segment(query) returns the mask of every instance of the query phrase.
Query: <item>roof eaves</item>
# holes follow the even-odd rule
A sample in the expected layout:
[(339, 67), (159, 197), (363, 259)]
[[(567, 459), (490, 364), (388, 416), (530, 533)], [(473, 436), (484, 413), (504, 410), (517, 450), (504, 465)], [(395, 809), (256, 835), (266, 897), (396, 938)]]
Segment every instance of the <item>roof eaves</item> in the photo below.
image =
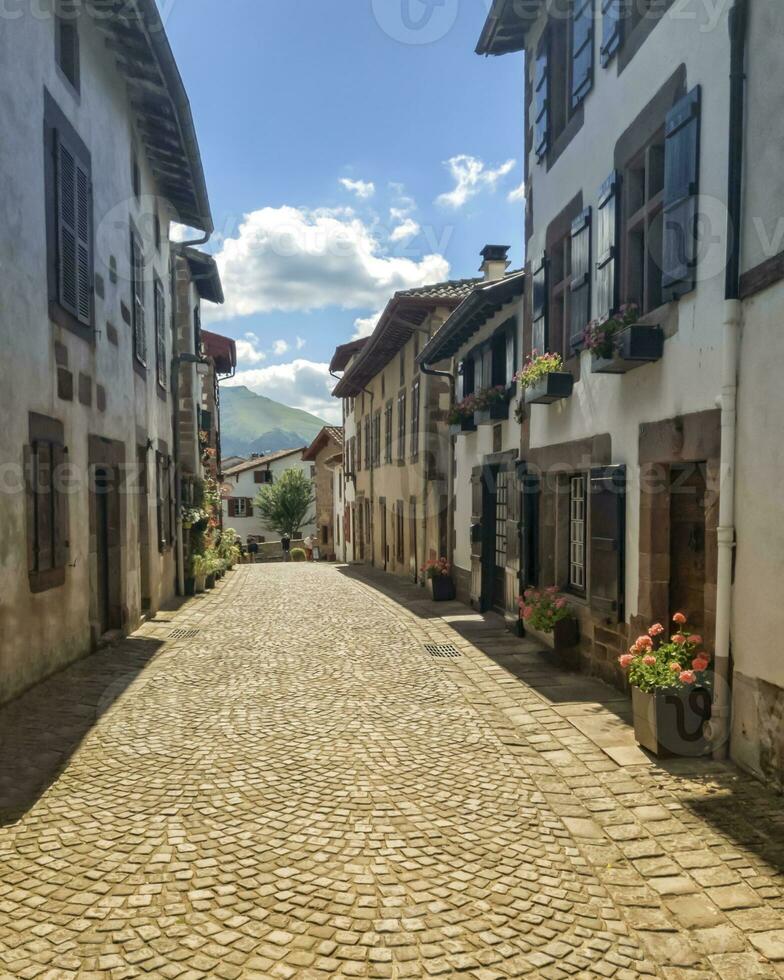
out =
[(475, 50), (478, 55), (501, 55), (524, 50), (526, 34), (530, 26), (536, 19), (545, 0), (494, 0)]

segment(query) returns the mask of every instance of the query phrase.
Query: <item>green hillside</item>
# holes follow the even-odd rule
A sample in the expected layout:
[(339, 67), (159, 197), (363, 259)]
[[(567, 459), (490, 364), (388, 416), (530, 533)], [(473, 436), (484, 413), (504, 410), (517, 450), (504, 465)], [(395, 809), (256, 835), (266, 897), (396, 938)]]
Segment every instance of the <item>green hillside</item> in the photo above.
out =
[(292, 408), (253, 392), (244, 386), (228, 387), (221, 386), (221, 443), (223, 456), (236, 455), (247, 456), (254, 452), (269, 452), (310, 444), (325, 423), (320, 419), (304, 411)]

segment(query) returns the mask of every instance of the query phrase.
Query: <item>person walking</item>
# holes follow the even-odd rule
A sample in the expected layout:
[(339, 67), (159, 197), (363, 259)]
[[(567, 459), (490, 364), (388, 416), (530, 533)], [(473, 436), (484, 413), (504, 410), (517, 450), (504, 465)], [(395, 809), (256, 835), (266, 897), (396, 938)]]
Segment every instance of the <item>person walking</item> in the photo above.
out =
[(281, 544), (283, 556), (283, 561), (290, 561), (290, 537), (285, 533), (281, 539)]
[(304, 539), (303, 543), (306, 553), (306, 557), (308, 561), (313, 561), (313, 556), (314, 542), (313, 538), (310, 534)]
[(259, 550), (257, 542), (249, 536), (248, 539), (247, 548), (249, 556), (249, 561), (251, 564), (255, 564), (257, 555)]

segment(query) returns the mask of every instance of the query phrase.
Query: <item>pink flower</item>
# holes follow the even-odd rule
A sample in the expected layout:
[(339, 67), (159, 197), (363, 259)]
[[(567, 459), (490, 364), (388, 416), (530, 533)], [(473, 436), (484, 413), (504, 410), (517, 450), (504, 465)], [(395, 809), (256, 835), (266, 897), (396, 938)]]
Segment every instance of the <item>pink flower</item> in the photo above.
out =
[(621, 667), (625, 669), (629, 667), (635, 658), (633, 654), (628, 653), (620, 656), (619, 661)]
[(679, 625), (685, 624), (687, 620), (686, 616), (681, 612), (677, 612), (673, 617), (673, 622)]
[(684, 645), (687, 641), (686, 637), (679, 633), (672, 636), (672, 641), (679, 645)]
[(696, 657), (692, 662), (692, 666), (693, 670), (700, 672), (704, 671), (708, 668), (709, 664), (708, 660), (701, 657)]
[(654, 637), (660, 635), (664, 632), (664, 628), (661, 623), (656, 623), (649, 628), (648, 633), (650, 637)]
[(523, 618), (527, 620), (531, 618), (533, 611), (532, 607), (528, 606), (524, 606), (522, 610)]
[(653, 642), (650, 636), (646, 635), (641, 635), (636, 641), (635, 645), (641, 649), (651, 649), (653, 645)]
[(678, 662), (674, 662), (670, 664), (669, 669), (674, 673), (678, 673), (682, 671), (682, 667)]
[(553, 585), (548, 587), (547, 586), (546, 592), (551, 595), (554, 594), (558, 593), (559, 590), (557, 586)]
[(525, 590), (523, 594), (525, 598), (529, 598), (533, 593), (534, 590), (529, 588)]
[(679, 675), (679, 679), (682, 683), (687, 684), (691, 684), (695, 682), (696, 678), (694, 671), (690, 670), (683, 670)]
[(693, 634), (688, 637), (688, 642), (698, 646), (704, 642), (702, 637), (698, 634)]
[(558, 609), (562, 609), (566, 607), (567, 603), (566, 599), (560, 597), (555, 603), (555, 607)]
[(643, 663), (647, 666), (654, 666), (656, 663), (656, 657), (652, 655), (648, 655), (643, 658)]

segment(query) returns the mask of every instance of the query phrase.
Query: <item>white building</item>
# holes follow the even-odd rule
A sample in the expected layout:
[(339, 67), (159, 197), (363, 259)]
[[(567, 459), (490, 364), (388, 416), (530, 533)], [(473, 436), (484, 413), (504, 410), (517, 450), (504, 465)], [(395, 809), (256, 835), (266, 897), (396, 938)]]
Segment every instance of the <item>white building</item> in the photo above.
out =
[(11, 477), (0, 496), (0, 629), (0, 702), (88, 651), (108, 632), (133, 630), (144, 612), (153, 612), (175, 592), (174, 449), (172, 387), (174, 261), (168, 234), (172, 219), (199, 230), (204, 242), (213, 228), (195, 132), (186, 96), (154, 0), (132, 0), (110, 16), (79, 4), (65, 18), (23, 6), (0, 29), (0, 187), (0, 265), (5, 285), (0, 311), (0, 338), (7, 356), (7, 379), (0, 389), (0, 459)]
[[(310, 480), (315, 480), (315, 465), (302, 458), (307, 447), (285, 450), (255, 456), (223, 472), (223, 526), (234, 528), (245, 542), (250, 536), (260, 542), (280, 542), (280, 535), (263, 525), (254, 505), (254, 501), (259, 491), (263, 486), (277, 482), (285, 471), (291, 469), (301, 470)], [(301, 528), (301, 538), (316, 534), (315, 519)], [(311, 510), (315, 518), (314, 506)]]

